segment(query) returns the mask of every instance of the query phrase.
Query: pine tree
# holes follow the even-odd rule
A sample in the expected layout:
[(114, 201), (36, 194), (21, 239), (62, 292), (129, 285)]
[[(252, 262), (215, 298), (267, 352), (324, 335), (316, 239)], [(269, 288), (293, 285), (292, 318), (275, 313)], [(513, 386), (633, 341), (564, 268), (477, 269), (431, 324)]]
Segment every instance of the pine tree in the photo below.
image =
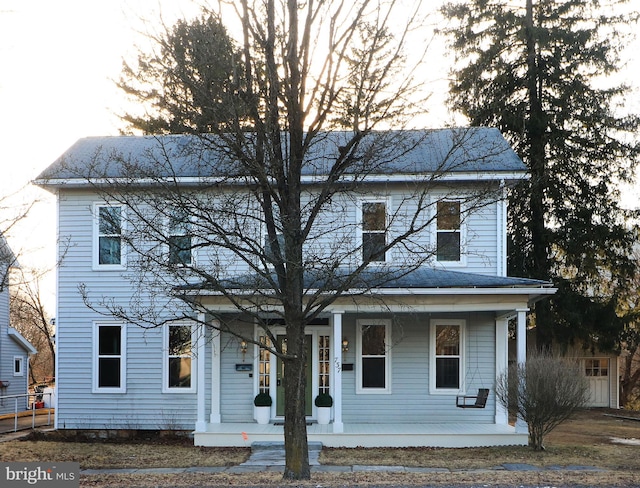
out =
[(139, 130), (146, 134), (175, 133), (205, 133), (223, 130), (230, 120), (243, 120), (240, 98), (234, 95), (240, 89), (243, 69), (240, 60), (240, 54), (219, 18), (210, 11), (205, 11), (201, 17), (189, 20), (180, 20), (171, 27), (166, 27), (159, 35), (147, 34), (154, 46), (149, 51), (140, 53), (135, 64), (124, 63), (118, 87), (128, 94), (136, 108), (146, 110), (142, 113), (128, 112), (120, 117), (126, 122), (128, 131)]
[(620, 110), (629, 92), (628, 87), (613, 80), (621, 65), (621, 51), (627, 39), (624, 33), (638, 20), (638, 12), (616, 14), (626, 1), (563, 0), (524, 0), (506, 3), (500, 0), (466, 0), (445, 5), (442, 12), (452, 22), (446, 31), (457, 56), (450, 96), (450, 105), (468, 117), (471, 124), (497, 126), (512, 143), (530, 170), (530, 179), (513, 191), (511, 205), (509, 270), (511, 274), (554, 281), (559, 290), (554, 300), (541, 302), (535, 305), (538, 347), (550, 347), (554, 339), (565, 344), (576, 339), (603, 348), (613, 347), (622, 326), (615, 313), (615, 298), (605, 292), (601, 284), (603, 275), (611, 282), (604, 288), (612, 289), (634, 270), (629, 255), (633, 236), (620, 203), (618, 184), (630, 181), (640, 150), (637, 139), (640, 118), (634, 114), (625, 114)]

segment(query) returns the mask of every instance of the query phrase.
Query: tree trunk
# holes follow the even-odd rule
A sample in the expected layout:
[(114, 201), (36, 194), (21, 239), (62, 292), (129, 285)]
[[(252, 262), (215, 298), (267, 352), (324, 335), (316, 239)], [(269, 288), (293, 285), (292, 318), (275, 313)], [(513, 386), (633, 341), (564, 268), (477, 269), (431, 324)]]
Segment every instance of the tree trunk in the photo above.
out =
[[(546, 143), (545, 133), (546, 129), (546, 120), (540, 96), (541, 92), (542, 74), (537, 61), (537, 42), (533, 17), (533, 0), (527, 0), (526, 6), (525, 29), (527, 56), (527, 72), (529, 108), (530, 112), (526, 127), (529, 151), (529, 162), (531, 174), (530, 199), (531, 212), (530, 217), (530, 226), (532, 242), (533, 267), (532, 272), (534, 279), (550, 280), (550, 266), (548, 257), (549, 245), (549, 238), (545, 223), (546, 211), (544, 190), (546, 186), (546, 155), (545, 151)], [(538, 350), (550, 350), (552, 341), (552, 321), (550, 305), (548, 300), (544, 300), (535, 305), (536, 319), (536, 334)]]
[(288, 479), (310, 479), (310, 472), (306, 423), (306, 402), (305, 398), (306, 380), (306, 353), (304, 327), (287, 324), (287, 355), (291, 357), (285, 361), (285, 417), (284, 428), (285, 450), (285, 468), (283, 478)]

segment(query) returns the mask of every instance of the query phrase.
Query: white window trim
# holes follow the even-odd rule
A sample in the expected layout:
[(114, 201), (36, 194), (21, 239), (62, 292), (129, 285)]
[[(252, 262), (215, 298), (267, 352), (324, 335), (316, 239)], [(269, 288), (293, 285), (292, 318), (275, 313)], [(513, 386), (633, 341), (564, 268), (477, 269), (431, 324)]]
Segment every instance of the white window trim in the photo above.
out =
[[(25, 371), (24, 366), (25, 365), (24, 356), (17, 356), (17, 355), (13, 357), (13, 376), (16, 377), (22, 377), (25, 375)], [(19, 362), (19, 367), (17, 371), (16, 370), (16, 364), (18, 364)]]
[[(430, 319), (430, 326), (429, 355), (429, 388), (430, 394), (439, 395), (443, 395), (460, 394), (465, 392), (466, 352), (466, 321), (463, 319)], [(459, 389), (451, 388), (436, 388), (436, 325), (458, 325), (460, 328), (460, 346)]]
[[(93, 327), (93, 360), (92, 383), (92, 393), (126, 393), (126, 388), (127, 380), (126, 376), (127, 364), (127, 329), (125, 324), (118, 322), (94, 322)], [(99, 363), (99, 338), (98, 329), (103, 326), (119, 326), (121, 330), (120, 379), (120, 387), (99, 387), (98, 383)]]
[[(465, 203), (459, 198), (448, 198), (444, 195), (433, 198), (433, 217), (431, 239), (432, 249), (434, 250), (433, 259), (434, 262), (447, 267), (463, 267), (467, 265), (467, 253), (465, 248), (467, 247), (467, 227), (465, 215), (467, 209)], [(437, 255), (437, 238), (438, 234), (437, 221), (437, 204), (442, 201), (443, 202), (460, 202), (460, 216), (461, 220), (460, 225), (460, 261), (452, 261), (438, 260)]]
[[(391, 321), (387, 319), (358, 319), (356, 329), (356, 394), (391, 394), (391, 360)], [(385, 388), (366, 388), (362, 386), (362, 374), (363, 370), (362, 361), (362, 327), (368, 325), (385, 325), (385, 331)]]
[[(97, 202), (93, 204), (93, 232), (92, 255), (92, 265), (94, 270), (122, 270), (126, 268), (126, 248), (123, 237), (126, 226), (125, 209), (124, 205), (114, 202)], [(121, 249), (120, 264), (99, 264), (99, 239), (100, 235), (99, 230), (99, 209), (102, 207), (119, 207), (121, 210)]]
[[(391, 231), (389, 218), (392, 201), (391, 196), (382, 196), (377, 198), (373, 197), (362, 198), (357, 201), (356, 210), (356, 248), (360, 249), (358, 256), (358, 262), (363, 263), (362, 255), (363, 237), (363, 212), (362, 208), (364, 203), (385, 203), (385, 244), (389, 244), (390, 235)], [(385, 261), (372, 261), (367, 264), (370, 266), (380, 266), (387, 265), (393, 261), (393, 254), (392, 249), (388, 249), (385, 254)]]
[[(181, 394), (188, 394), (196, 392), (197, 380), (196, 347), (198, 337), (196, 324), (187, 322), (174, 322), (176, 323), (166, 324), (163, 328), (162, 367), (162, 393)], [(169, 373), (168, 361), (169, 357), (168, 353), (169, 329), (172, 326), (189, 326), (191, 329), (191, 385), (189, 388), (173, 387), (168, 387)]]

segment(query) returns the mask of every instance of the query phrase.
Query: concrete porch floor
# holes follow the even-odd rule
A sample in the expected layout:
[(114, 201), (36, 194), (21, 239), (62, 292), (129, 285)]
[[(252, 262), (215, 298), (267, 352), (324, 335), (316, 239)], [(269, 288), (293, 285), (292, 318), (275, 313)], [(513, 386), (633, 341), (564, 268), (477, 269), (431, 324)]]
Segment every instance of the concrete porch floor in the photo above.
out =
[[(334, 433), (332, 424), (322, 425), (313, 423), (307, 427), (308, 441), (313, 442), (321, 442), (324, 447), (470, 447), (516, 445), (527, 445), (528, 437), (526, 433), (517, 433), (512, 425), (447, 423), (443, 424), (344, 424), (344, 433)], [(255, 423), (222, 423), (207, 425), (207, 430), (203, 432), (194, 432), (194, 444), (198, 446), (221, 447), (249, 447), (252, 442), (283, 442), (283, 426), (271, 424), (263, 425)]]

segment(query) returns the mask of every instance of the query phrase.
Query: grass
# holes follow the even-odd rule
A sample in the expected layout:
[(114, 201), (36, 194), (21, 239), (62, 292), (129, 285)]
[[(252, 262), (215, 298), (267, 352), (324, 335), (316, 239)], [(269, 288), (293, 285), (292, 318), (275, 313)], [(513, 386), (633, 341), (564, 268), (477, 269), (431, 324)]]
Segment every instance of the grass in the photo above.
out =
[[(477, 484), (484, 483), (513, 485), (518, 484), (636, 486), (640, 474), (640, 422), (605, 415), (606, 411), (595, 409), (582, 412), (558, 427), (547, 438), (545, 452), (535, 452), (526, 447), (506, 447), (455, 449), (416, 448), (396, 449), (323, 449), (320, 463), (334, 465), (392, 465), (414, 467), (446, 467), (454, 472), (445, 474), (383, 473), (314, 474), (308, 486), (380, 485), (389, 484)], [(227, 466), (240, 464), (249, 456), (249, 448), (208, 448), (194, 447), (189, 439), (157, 438), (153, 440), (102, 442), (80, 442), (61, 439), (59, 435), (50, 440), (25, 440), (0, 443), (0, 461), (78, 461), (82, 469), (160, 467)], [(94, 475), (81, 477), (81, 485), (100, 487), (128, 486), (132, 487), (177, 486), (282, 485), (281, 475), (277, 473), (257, 473), (250, 475), (214, 475), (194, 474), (142, 476), (138, 475)], [(491, 469), (505, 463), (525, 463), (540, 467), (580, 465), (602, 468), (602, 472), (561, 471), (521, 472), (496, 471)], [(619, 444), (614, 439), (637, 439), (638, 445)]]

